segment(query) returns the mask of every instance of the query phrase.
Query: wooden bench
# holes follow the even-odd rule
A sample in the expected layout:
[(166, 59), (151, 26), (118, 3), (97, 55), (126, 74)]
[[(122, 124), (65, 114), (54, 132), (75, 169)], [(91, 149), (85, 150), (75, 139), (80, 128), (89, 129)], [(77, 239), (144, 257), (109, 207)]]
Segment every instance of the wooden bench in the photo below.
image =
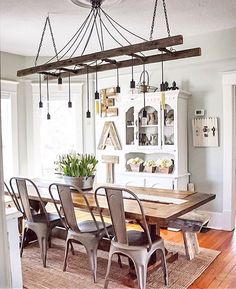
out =
[(187, 259), (191, 260), (200, 252), (199, 245), (197, 237), (197, 233), (200, 232), (201, 228), (208, 223), (210, 219), (210, 215), (205, 213), (201, 213), (194, 211), (193, 211), (186, 214), (175, 220), (169, 221), (168, 223), (168, 227), (177, 229), (181, 230), (183, 236), (186, 254)]

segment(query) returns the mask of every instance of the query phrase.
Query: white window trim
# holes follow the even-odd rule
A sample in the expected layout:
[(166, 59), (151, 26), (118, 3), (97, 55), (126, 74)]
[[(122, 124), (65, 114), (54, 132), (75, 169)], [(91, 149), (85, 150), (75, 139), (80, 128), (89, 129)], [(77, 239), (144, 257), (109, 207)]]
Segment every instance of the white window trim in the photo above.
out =
[[(0, 157), (0, 235), (2, 240), (2, 244), (0, 252), (0, 288), (12, 288), (10, 257), (9, 246), (7, 238), (6, 216), (5, 211), (4, 195), (3, 178), (3, 169), (2, 146), (2, 128), (0, 123), (0, 146), (1, 150)], [(1, 80), (1, 91), (0, 95), (7, 94), (9, 93), (12, 98), (13, 110), (14, 112), (17, 107), (16, 95), (17, 89), (17, 82)], [(17, 128), (17, 114), (14, 115), (16, 121), (12, 120), (12, 128), (15, 124)], [(17, 141), (16, 145), (17, 149), (18, 147), (17, 129), (15, 129), (14, 135)], [(17, 159), (17, 165), (18, 163), (18, 157)]]
[[(27, 111), (28, 116), (27, 121), (27, 149), (28, 147), (27, 155), (27, 159), (32, 163), (32, 167), (35, 168), (34, 171), (30, 171), (30, 175), (39, 176), (40, 172), (37, 168), (37, 162), (39, 161), (38, 157), (38, 153), (40, 150), (40, 142), (38, 133), (34, 129), (34, 127), (38, 127), (39, 119), (38, 114), (34, 113), (33, 107), (37, 107), (39, 100), (39, 83), (31, 83), (32, 89), (32, 96), (31, 103), (27, 103), (28, 113)], [(84, 150), (82, 133), (83, 135), (83, 111), (82, 107), (83, 102), (82, 98), (83, 87), (83, 83), (71, 83), (71, 97), (74, 98), (73, 105), (78, 113), (76, 115), (76, 121), (78, 125), (81, 124), (78, 128), (76, 137), (78, 146), (81, 148), (81, 154)], [(63, 93), (58, 90), (58, 83), (50, 83), (49, 88), (50, 94), (53, 94), (55, 100), (55, 96), (58, 97), (63, 94), (64, 96), (64, 91), (68, 91), (68, 83), (63, 82)], [(45, 106), (46, 104), (46, 84), (42, 82), (42, 99)], [(30, 118), (33, 121), (29, 121)]]
[(13, 161), (12, 166), (13, 170), (12, 174), (19, 174), (19, 158), (18, 137), (18, 119), (17, 98), (17, 90), (19, 82), (5, 80), (1, 80), (1, 95), (4, 97), (9, 97), (11, 101), (11, 112), (12, 120), (11, 118), (12, 128), (12, 163)]
[(234, 147), (236, 143), (235, 134), (234, 130), (236, 129), (235, 124), (236, 113), (234, 110), (236, 106), (236, 88), (235, 90), (236, 82), (236, 71), (232, 71), (228, 72), (224, 72), (222, 76), (223, 80), (223, 122), (222, 126), (223, 132), (223, 213), (224, 217), (223, 220), (224, 221), (223, 228), (225, 230), (232, 230), (235, 228), (236, 196), (235, 189), (236, 191), (235, 176), (236, 165)]

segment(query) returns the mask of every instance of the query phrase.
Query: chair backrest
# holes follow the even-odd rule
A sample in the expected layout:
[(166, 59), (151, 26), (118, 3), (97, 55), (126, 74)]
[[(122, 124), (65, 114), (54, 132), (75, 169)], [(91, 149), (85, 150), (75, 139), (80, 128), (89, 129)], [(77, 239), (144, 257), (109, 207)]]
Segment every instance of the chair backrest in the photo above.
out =
[(12, 177), (10, 180), (10, 186), (12, 191), (15, 196), (19, 196), (18, 200), (20, 200), (19, 204), (22, 209), (23, 216), (28, 220), (28, 221), (33, 222), (33, 209), (30, 204), (29, 194), (28, 190), (32, 190), (31, 194), (37, 194), (34, 196), (36, 196), (40, 203), (40, 209), (42, 210), (39, 212), (45, 215), (45, 221), (48, 222), (47, 215), (44, 202), (42, 200), (41, 196), (37, 187), (33, 181), (27, 178), (19, 177)]
[(14, 191), (11, 191), (6, 183), (7, 182), (4, 182), (4, 186), (8, 194), (11, 197), (14, 204), (17, 210), (22, 213), (22, 215), (24, 214), (23, 209), (20, 204), (16, 195)]
[[(99, 229), (98, 224), (87, 199), (86, 197), (80, 188), (66, 184), (54, 183), (52, 183), (49, 187), (49, 192), (60, 217), (64, 222), (67, 228), (69, 228), (74, 231), (79, 232), (80, 232), (77, 222), (74, 207), (72, 195), (73, 192), (76, 193), (76, 190), (81, 195), (84, 200), (87, 207), (87, 210), (90, 214), (91, 215), (97, 229), (98, 231)], [(62, 211), (62, 213), (59, 209), (57, 205), (57, 202), (54, 196), (54, 191), (52, 191), (56, 188), (59, 198)]]
[[(105, 192), (106, 197), (111, 218), (114, 231), (115, 235), (115, 239), (118, 243), (129, 245), (127, 232), (124, 204), (124, 199), (130, 199), (137, 204), (140, 211), (141, 221), (143, 225), (142, 226), (147, 235), (149, 246), (153, 245), (151, 239), (146, 219), (142, 205), (139, 199), (136, 194), (131, 191), (127, 189), (118, 187), (101, 186), (96, 189), (95, 194), (95, 200), (101, 214), (101, 210), (100, 208), (98, 199), (100, 194), (102, 195), (101, 191)], [(101, 217), (103, 221), (102, 213)]]

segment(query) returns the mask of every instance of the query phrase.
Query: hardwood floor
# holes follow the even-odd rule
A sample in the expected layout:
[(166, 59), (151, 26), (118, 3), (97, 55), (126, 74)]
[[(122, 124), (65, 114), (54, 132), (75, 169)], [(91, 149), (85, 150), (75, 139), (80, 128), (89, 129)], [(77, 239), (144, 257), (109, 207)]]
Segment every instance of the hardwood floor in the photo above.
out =
[[(235, 231), (231, 232), (215, 230), (210, 230), (205, 233), (199, 233), (198, 236), (200, 246), (203, 247), (218, 250), (222, 252), (217, 258), (209, 267), (188, 289), (202, 289), (209, 288), (214, 289), (218, 288), (223, 289), (227, 288), (230, 289), (236, 288), (236, 235)], [(166, 240), (182, 243), (183, 242), (182, 238), (181, 233), (177, 232), (173, 232), (165, 230), (161, 230), (162, 237)]]

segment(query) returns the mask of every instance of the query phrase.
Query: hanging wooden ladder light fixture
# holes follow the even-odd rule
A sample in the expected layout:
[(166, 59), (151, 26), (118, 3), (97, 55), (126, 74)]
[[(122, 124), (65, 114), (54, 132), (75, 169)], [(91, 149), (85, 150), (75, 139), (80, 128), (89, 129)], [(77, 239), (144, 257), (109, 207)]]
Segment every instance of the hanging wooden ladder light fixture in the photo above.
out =
[[(58, 52), (57, 52), (49, 18), (47, 17), (35, 62), (35, 66), (17, 71), (17, 76), (21, 77), (37, 73), (45, 75), (47, 79), (53, 79), (64, 78), (69, 76), (77, 76), (89, 73), (96, 73), (110, 70), (136, 66), (146, 64), (169, 61), (185, 58), (193, 57), (202, 55), (200, 47), (182, 50), (175, 50), (171, 47), (183, 44), (183, 35), (170, 36), (166, 10), (165, 0), (162, 0), (166, 18), (166, 22), (168, 34), (166, 38), (152, 40), (152, 35), (155, 17), (155, 12), (154, 14), (151, 32), (151, 36), (149, 41), (135, 34), (127, 29), (117, 22), (109, 15), (105, 12), (101, 5), (103, 0), (91, 0), (91, 9), (87, 17), (74, 35), (66, 45)], [(42, 44), (47, 24), (48, 24), (52, 38), (55, 52), (55, 56), (46, 63), (38, 66), (37, 62)], [(101, 51), (84, 55), (94, 30), (97, 36)], [(104, 32), (117, 43), (120, 47), (111, 49), (105, 50), (104, 36)], [(113, 36), (108, 28), (105, 21), (115, 30), (128, 45), (124, 45)], [(134, 45), (124, 36), (123, 31), (143, 41)], [(144, 52), (158, 50), (161, 54), (156, 51), (153, 54), (146, 56)], [(78, 56), (73, 56), (81, 48), (83, 52)], [(85, 39), (85, 45), (81, 47), (80, 43)], [(127, 59), (118, 60), (122, 56), (126, 56)], [(155, 1), (154, 13), (156, 10), (157, 1)], [(70, 57), (65, 59), (69, 53)], [(117, 64), (115, 65), (111, 62), (113, 61)]]

